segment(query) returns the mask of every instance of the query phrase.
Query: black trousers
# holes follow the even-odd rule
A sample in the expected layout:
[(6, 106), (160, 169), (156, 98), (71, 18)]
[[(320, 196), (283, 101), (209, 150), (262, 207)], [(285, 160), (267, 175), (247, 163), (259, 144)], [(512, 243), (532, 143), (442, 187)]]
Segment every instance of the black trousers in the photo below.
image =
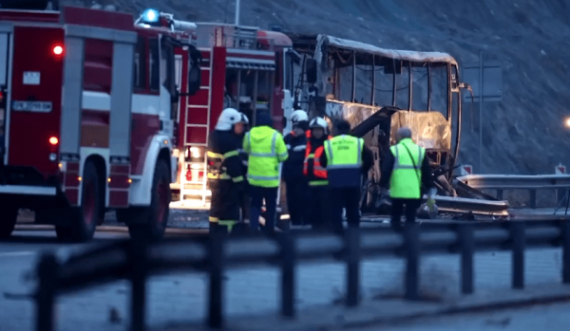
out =
[(267, 233), (273, 233), (276, 222), (276, 209), (277, 203), (278, 187), (270, 187), (272, 188), (254, 186), (250, 185), (250, 195), (251, 199), (250, 212), (250, 229), (256, 232), (259, 228), (259, 218), (261, 215), (261, 208), (264, 201), (266, 208), (266, 215), (264, 231)]
[(360, 223), (360, 213), (359, 209), (360, 197), (360, 187), (348, 188), (329, 188), (330, 201), (328, 205), (331, 211), (331, 217), (330, 226), (335, 233), (343, 233), (344, 228), (342, 214), (343, 206), (346, 210), (346, 215), (349, 228), (350, 227), (359, 227)]
[(401, 218), (404, 214), (406, 218), (406, 223), (411, 223), (415, 222), (417, 211), (421, 204), (421, 199), (410, 199), (392, 198), (391, 221), (391, 226), (396, 229), (401, 228)]
[(219, 224), (220, 221), (226, 221), (238, 222), (240, 219), (240, 200), (241, 190), (238, 185), (234, 184), (231, 180), (210, 180), (211, 198), (210, 214), (209, 212), (210, 220), (209, 226), (211, 232), (215, 231), (228, 232), (226, 225)]
[(307, 181), (303, 178), (298, 178), (286, 181), (286, 191), (287, 207), (289, 212), (291, 224), (296, 225), (303, 225), (308, 223), (307, 210), (308, 189), (307, 185)]
[(309, 222), (313, 229), (323, 229), (327, 227), (330, 222), (330, 210), (329, 203), (330, 205), (328, 187), (325, 185), (309, 186), (309, 199), (304, 202), (305, 206), (308, 206), (308, 216)]

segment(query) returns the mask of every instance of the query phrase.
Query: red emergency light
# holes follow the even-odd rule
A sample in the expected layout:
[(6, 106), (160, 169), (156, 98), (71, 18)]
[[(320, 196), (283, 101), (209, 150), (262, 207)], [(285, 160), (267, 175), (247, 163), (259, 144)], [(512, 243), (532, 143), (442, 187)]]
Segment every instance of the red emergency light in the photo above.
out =
[(58, 144), (59, 141), (57, 137), (53, 136), (49, 138), (49, 141), (50, 145), (54, 146)]
[(53, 47), (53, 53), (58, 56), (62, 55), (64, 51), (63, 46), (59, 45), (57, 45)]

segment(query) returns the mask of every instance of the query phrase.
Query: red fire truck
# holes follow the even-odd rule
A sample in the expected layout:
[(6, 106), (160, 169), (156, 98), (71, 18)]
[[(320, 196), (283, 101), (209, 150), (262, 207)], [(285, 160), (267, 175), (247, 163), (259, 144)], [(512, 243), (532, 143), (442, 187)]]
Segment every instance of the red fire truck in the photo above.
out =
[(118, 221), (127, 223), (131, 235), (154, 239), (163, 237), (169, 211), (171, 180), (176, 177), (177, 159), (172, 157), (172, 151), (176, 146), (179, 98), (196, 93), (200, 88), (199, 52), (191, 42), (191, 35), (152, 24), (134, 25), (131, 14), (81, 8), (65, 7), (60, 11), (8, 9), (4, 6), (0, 11), (0, 143), (2, 162), (0, 166), (0, 237), (7, 237), (13, 231), (20, 207), (35, 210), (37, 224), (54, 224), (57, 236), (63, 240), (84, 241), (92, 238), (96, 225), (102, 223), (105, 210), (116, 209)]
[(180, 128), (178, 132), (179, 150), (179, 170), (177, 180), (172, 186), (173, 191), (178, 191), (181, 201), (187, 196), (205, 202), (210, 193), (205, 175), (206, 165), (206, 150), (210, 133), (214, 130), (218, 116), (225, 107), (233, 107), (247, 114), (251, 121), (255, 122), (255, 111), (268, 111), (273, 119), (275, 129), (286, 131), (285, 117), (292, 111), (293, 103), (292, 92), (294, 84), (293, 73), (294, 64), (299, 62), (300, 57), (292, 48), (292, 42), (285, 34), (274, 31), (265, 31), (255, 27), (239, 26), (216, 23), (185, 22), (175, 20), (171, 14), (160, 13), (161, 21), (174, 32), (178, 31), (192, 33), (196, 39), (196, 45), (201, 54), (201, 85), (196, 95), (181, 98), (179, 116)]

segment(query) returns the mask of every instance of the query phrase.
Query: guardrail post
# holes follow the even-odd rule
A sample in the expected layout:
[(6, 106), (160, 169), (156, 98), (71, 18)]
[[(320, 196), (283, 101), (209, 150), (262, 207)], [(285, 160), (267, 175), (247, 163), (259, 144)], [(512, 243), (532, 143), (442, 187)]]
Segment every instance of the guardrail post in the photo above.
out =
[(279, 235), (279, 240), (281, 248), (281, 305), (282, 315), (285, 317), (295, 317), (295, 269), (296, 255), (295, 238), (290, 232), (286, 232)]
[(142, 331), (146, 330), (146, 313), (147, 287), (148, 267), (148, 245), (146, 241), (137, 239), (131, 242), (129, 258), (130, 259), (131, 271), (130, 279), (131, 285), (130, 307), (131, 311), (131, 331)]
[(224, 326), (223, 315), (223, 278), (224, 246), (225, 235), (219, 233), (215, 233), (210, 236), (209, 247), (209, 260), (210, 264), (209, 273), (209, 291), (208, 314), (208, 321), (207, 323), (210, 328), (220, 329)]
[(562, 228), (562, 278), (564, 284), (570, 284), (570, 220), (565, 219), (562, 223), (561, 230)]
[(55, 330), (55, 323), (54, 319), (55, 307), (55, 299), (58, 283), (58, 278), (60, 265), (56, 257), (53, 253), (44, 253), (41, 257), (36, 269), (37, 275), (39, 279), (38, 287), (35, 298), (36, 308), (36, 325), (35, 329), (38, 331), (51, 331)]
[(415, 222), (413, 223), (407, 223), (404, 228), (404, 242), (406, 254), (406, 264), (405, 287), (405, 298), (409, 300), (415, 300), (419, 299), (419, 266), (420, 244), (420, 237), (419, 224)]
[(474, 290), (474, 232), (474, 228), (472, 222), (458, 225), (458, 236), (461, 258), (461, 290), (463, 294), (472, 294)]
[(530, 191), (529, 189), (530, 204), (530, 208), (535, 209), (537, 206), (537, 193), (536, 189), (531, 189)]
[(347, 307), (354, 307), (358, 305), (359, 299), (360, 275), (360, 260), (361, 256), (360, 229), (353, 227), (348, 227), (348, 228), (345, 234), (345, 241), (346, 257), (347, 269), (346, 280), (347, 284), (346, 303)]
[(525, 281), (525, 223), (520, 221), (515, 221), (510, 223), (510, 234), (512, 246), (512, 287), (515, 289), (523, 289)]

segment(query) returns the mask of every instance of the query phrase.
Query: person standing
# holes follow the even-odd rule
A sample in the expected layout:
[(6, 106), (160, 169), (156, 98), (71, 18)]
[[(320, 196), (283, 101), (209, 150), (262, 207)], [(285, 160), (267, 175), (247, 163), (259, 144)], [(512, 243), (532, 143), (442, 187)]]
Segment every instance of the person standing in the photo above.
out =
[(288, 153), (282, 136), (279, 132), (272, 128), (272, 121), (270, 115), (264, 112), (258, 112), (255, 126), (246, 135), (243, 142), (243, 149), (248, 155), (248, 165), (247, 178), (249, 183), (251, 200), (250, 217), (250, 228), (255, 231), (258, 230), (262, 204), (265, 200), (266, 210), (265, 231), (269, 233), (274, 232), (278, 190), (280, 182), (280, 163), (284, 162), (288, 157)]
[(303, 170), (303, 174), (307, 177), (310, 198), (308, 201), (308, 216), (313, 229), (323, 229), (329, 221), (329, 208), (327, 171), (321, 164), (320, 157), (323, 153), (323, 145), (326, 140), (333, 138), (328, 135), (328, 125), (324, 118), (316, 117), (309, 122), (309, 129), (306, 133), (308, 140), (306, 149)]
[(287, 205), (290, 217), (291, 224), (296, 225), (303, 225), (308, 222), (306, 210), (306, 202), (308, 197), (307, 186), (307, 179), (303, 173), (303, 166), (307, 142), (307, 138), (305, 132), (309, 126), (307, 113), (303, 110), (295, 110), (291, 116), (292, 126), (293, 130), (284, 137), (284, 141), (288, 151), (289, 157), (283, 164), (282, 173), (282, 177), (286, 186), (286, 193)]
[(331, 140), (324, 141), (324, 152), (320, 159), (321, 163), (327, 170), (330, 199), (331, 217), (330, 226), (334, 232), (343, 233), (343, 224), (342, 220), (343, 206), (346, 210), (348, 225), (352, 227), (359, 227), (360, 221), (360, 198), (362, 182), (362, 176), (367, 173), (373, 164), (373, 155), (370, 149), (366, 147), (362, 138), (354, 137), (350, 135), (351, 125), (345, 120), (338, 120), (335, 125), (334, 136)]
[(240, 196), (243, 191), (244, 179), (242, 171), (242, 166), (238, 150), (239, 145), (235, 142), (243, 132), (245, 128), (246, 119), (243, 114), (232, 108), (226, 108), (221, 113), (214, 131), (211, 136), (208, 147), (207, 155), (208, 159), (207, 177), (211, 193), (211, 203), (209, 219), (209, 223), (210, 233), (220, 231), (227, 232), (231, 232), (233, 227), (240, 219)]
[(382, 162), (380, 185), (385, 191), (389, 184), (389, 193), (392, 205), (391, 212), (391, 226), (395, 229), (401, 229), (401, 216), (405, 214), (407, 223), (415, 222), (417, 212), (421, 204), (422, 190), (428, 190), (428, 199), (427, 204), (429, 208), (433, 208), (435, 192), (432, 173), (425, 149), (419, 146), (412, 141), (412, 132), (410, 128), (406, 127), (401, 127), (396, 133), (397, 144), (391, 147), (389, 152), (386, 153)]

